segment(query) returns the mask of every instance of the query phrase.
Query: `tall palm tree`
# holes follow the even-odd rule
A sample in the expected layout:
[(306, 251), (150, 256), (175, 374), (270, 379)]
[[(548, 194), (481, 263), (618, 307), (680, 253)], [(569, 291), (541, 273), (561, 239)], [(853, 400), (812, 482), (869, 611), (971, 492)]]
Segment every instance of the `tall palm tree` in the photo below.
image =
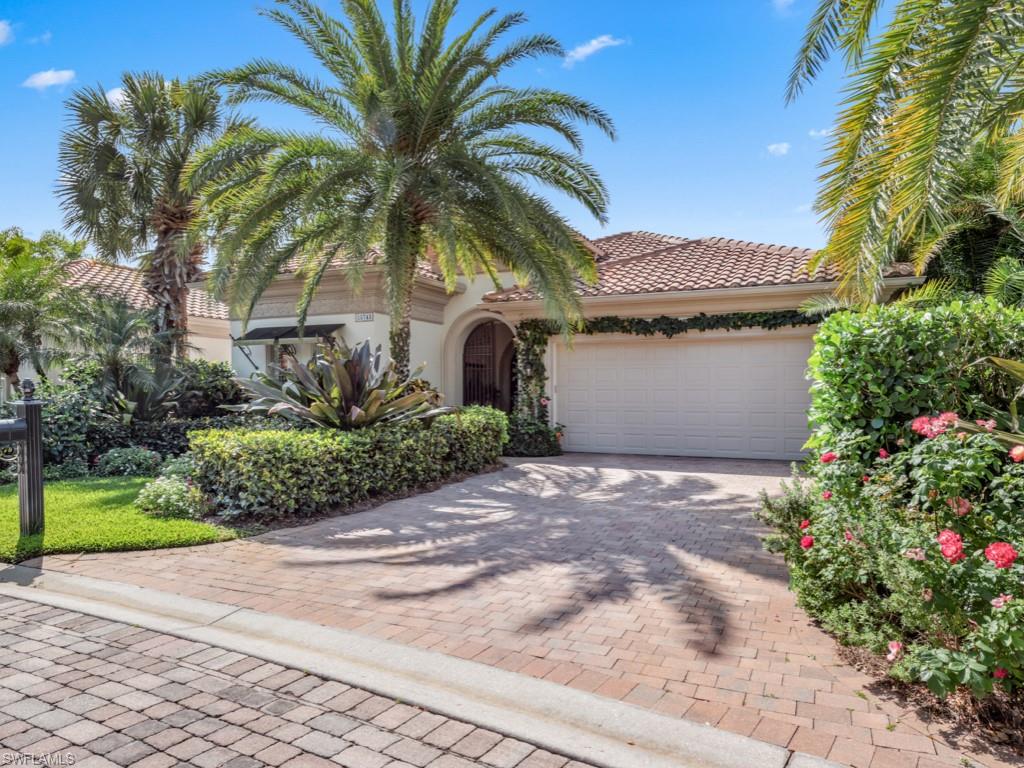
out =
[[(942, 231), (948, 224), (949, 203), (956, 195), (957, 170), (979, 140), (1007, 139), (1009, 148), (1003, 161), (1003, 203), (1024, 192), (1024, 67), (1024, 5), (1018, 0), (899, 0), (894, 7), (879, 0), (818, 0), (790, 78), (787, 95), (792, 100), (818, 73), (836, 49), (843, 54), (849, 73), (846, 91), (832, 136), (816, 206), (829, 230), (829, 241), (818, 261), (836, 264), (841, 271), (840, 296), (858, 301), (877, 300), (883, 275), (906, 244), (928, 232)], [(892, 9), (892, 17), (883, 30), (875, 32), (877, 17), (883, 7)]]
[(156, 331), (173, 335), (172, 345), (179, 358), (184, 356), (188, 326), (187, 305), (188, 283), (197, 279), (206, 246), (204, 240), (189, 231), (196, 216), (196, 196), (182, 189), (182, 171), (195, 153), (210, 144), (221, 132), (244, 124), (226, 113), (217, 90), (208, 84), (167, 80), (158, 73), (124, 74), (120, 88), (109, 94), (99, 87), (77, 90), (68, 101), (71, 123), (62, 136), (59, 155), (60, 175), (58, 190), (68, 229), (90, 240), (100, 257), (111, 261), (139, 258), (145, 288), (154, 300)]
[[(595, 278), (593, 256), (560, 213), (536, 189), (547, 186), (581, 203), (599, 222), (606, 220), (607, 192), (596, 171), (582, 159), (581, 123), (615, 138), (610, 118), (585, 100), (550, 89), (512, 87), (497, 80), (512, 65), (540, 55), (563, 55), (559, 42), (544, 34), (528, 36), (496, 49), (500, 38), (526, 20), (518, 12), (498, 18), (490, 10), (463, 30), (450, 29), (459, 0), (431, 0), (418, 34), (409, 0), (393, 0), (394, 24), (389, 28), (374, 0), (341, 0), (344, 18), (333, 18), (309, 0), (277, 0), (280, 7), (262, 12), (304, 43), (326, 72), (330, 82), (263, 58), (236, 69), (211, 73), (208, 81), (228, 86), (231, 102), (268, 101), (294, 106), (316, 121), (320, 130), (308, 133), (254, 129), (231, 133), (200, 155), (193, 168), (190, 189), (202, 187), (207, 213), (204, 223), (219, 232), (213, 285), (231, 304), (248, 311), (285, 262), (300, 258), (307, 282), (297, 310), (302, 323), (322, 275), (341, 252), (355, 283), (373, 247), (380, 247), (390, 303), (390, 352), (403, 376), (408, 372), (410, 310), (417, 265), (433, 257), (452, 291), (458, 274), (495, 273), (504, 265), (540, 289), (553, 315), (568, 323), (579, 317), (574, 278)], [(565, 149), (538, 140), (535, 129), (548, 129), (568, 143)]]

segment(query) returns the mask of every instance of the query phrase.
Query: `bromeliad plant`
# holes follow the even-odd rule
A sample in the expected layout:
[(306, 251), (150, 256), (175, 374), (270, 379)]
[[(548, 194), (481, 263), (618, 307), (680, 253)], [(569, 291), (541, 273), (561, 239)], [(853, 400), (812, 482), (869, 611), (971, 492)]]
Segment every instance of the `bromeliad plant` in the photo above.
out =
[(295, 361), (288, 369), (272, 366), (270, 374), (259, 372), (252, 380), (239, 380), (239, 384), (253, 395), (252, 401), (243, 405), (223, 407), (227, 410), (244, 411), (265, 415), (278, 415), (309, 422), (319, 426), (344, 430), (360, 429), (383, 423), (391, 424), (433, 418), (453, 409), (438, 406), (442, 396), (435, 391), (423, 388), (417, 376), (422, 369), (413, 372), (410, 378), (400, 378), (393, 361), (384, 366), (379, 344), (372, 352), (368, 339), (351, 350), (323, 345), (306, 365)]

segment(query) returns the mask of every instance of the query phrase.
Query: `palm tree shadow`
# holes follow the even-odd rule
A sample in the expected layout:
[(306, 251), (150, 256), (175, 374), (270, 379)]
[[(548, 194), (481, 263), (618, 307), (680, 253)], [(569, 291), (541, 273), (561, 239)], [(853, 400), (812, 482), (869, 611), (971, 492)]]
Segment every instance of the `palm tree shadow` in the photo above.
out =
[[(622, 471), (622, 457), (589, 456), (520, 464), (493, 475), (482, 476), (442, 491), (393, 502), (375, 513), (371, 526), (357, 526), (365, 514), (350, 518), (319, 547), (344, 553), (335, 558), (291, 559), (288, 564), (300, 568), (362, 563), (412, 569), (411, 573), (428, 574), (413, 588), (375, 590), (375, 598), (413, 605), (438, 597), (470, 593), (479, 586), (510, 580), (538, 579), (538, 591), (555, 583), (556, 598), (538, 608), (524, 608), (517, 632), (541, 633), (562, 627), (596, 606), (624, 604), (640, 593), (656, 595), (687, 627), (688, 645), (713, 656), (729, 641), (729, 614), (744, 598), (730, 592), (730, 572), (740, 568), (762, 580), (786, 583), (785, 566), (760, 549), (759, 528), (750, 515), (757, 501), (751, 494), (723, 491), (721, 461), (711, 465), (689, 460), (644, 458), (637, 469)], [(767, 486), (787, 472), (782, 463), (736, 462), (735, 474), (764, 474)], [(273, 536), (275, 543), (289, 544), (287, 531)]]

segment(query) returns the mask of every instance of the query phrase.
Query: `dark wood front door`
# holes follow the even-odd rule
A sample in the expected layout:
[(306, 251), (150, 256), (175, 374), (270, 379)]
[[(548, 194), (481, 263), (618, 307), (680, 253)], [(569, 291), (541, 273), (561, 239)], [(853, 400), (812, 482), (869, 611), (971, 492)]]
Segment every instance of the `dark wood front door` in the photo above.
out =
[(463, 354), (463, 404), (470, 405), (474, 404), (494, 406), (498, 406), (500, 394), (497, 381), (497, 367), (495, 363), (495, 323), (487, 322), (475, 327), (465, 342)]

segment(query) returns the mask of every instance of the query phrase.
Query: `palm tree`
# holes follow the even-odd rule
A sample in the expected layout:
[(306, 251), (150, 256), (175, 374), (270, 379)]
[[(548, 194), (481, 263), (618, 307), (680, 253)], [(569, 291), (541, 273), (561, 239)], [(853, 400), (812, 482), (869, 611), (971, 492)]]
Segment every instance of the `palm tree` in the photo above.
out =
[(112, 261), (138, 258), (141, 263), (144, 287), (153, 299), (157, 311), (154, 316), (157, 331), (173, 334), (171, 345), (179, 358), (184, 356), (188, 327), (187, 304), (188, 284), (197, 279), (205, 250), (205, 241), (190, 230), (196, 215), (196, 196), (182, 189), (182, 171), (191, 158), (223, 132), (243, 124), (225, 113), (218, 91), (210, 85), (166, 80), (157, 73), (124, 74), (120, 88), (108, 95), (101, 87), (77, 90), (66, 103), (71, 113), (70, 125), (62, 136), (59, 155), (60, 175), (58, 190), (68, 229), (90, 240), (100, 257)]
[(1002, 204), (1024, 196), (1024, 133), (1020, 132), (1024, 108), (1024, 5), (1018, 0), (899, 0), (886, 27), (875, 34), (875, 21), (884, 4), (878, 0), (819, 0), (789, 80), (787, 98), (794, 99), (837, 49), (845, 56), (849, 81), (832, 136), (816, 206), (828, 228), (829, 240), (818, 261), (837, 265), (841, 273), (840, 296), (860, 302), (877, 300), (884, 272), (907, 244), (926, 233), (942, 231), (949, 223), (949, 203), (956, 195), (957, 170), (979, 140), (1007, 139), (1008, 147), (1003, 163)]
[(29, 361), (40, 379), (46, 380), (47, 365), (59, 355), (51, 344), (62, 337), (68, 310), (73, 298), (72, 293), (65, 286), (64, 266), (67, 261), (81, 254), (82, 244), (69, 242), (55, 233), (45, 233), (37, 242), (27, 238), (16, 228), (0, 231), (0, 372), (9, 387), (18, 387), (19, 381), (18, 372), (24, 362)]
[[(219, 233), (213, 276), (214, 290), (247, 313), (284, 263), (299, 258), (307, 281), (297, 310), (302, 324), (322, 274), (342, 255), (355, 285), (373, 247), (380, 247), (379, 263), (386, 274), (390, 307), (390, 353), (403, 377), (408, 371), (410, 310), (417, 265), (433, 257), (452, 291), (458, 274), (495, 273), (503, 266), (540, 288), (553, 315), (570, 324), (580, 315), (573, 279), (596, 277), (591, 252), (537, 187), (549, 187), (581, 203), (599, 222), (606, 220), (607, 192), (596, 171), (582, 159), (581, 123), (615, 138), (610, 117), (589, 102), (558, 91), (505, 85), (496, 79), (512, 65), (540, 55), (562, 55), (561, 45), (546, 34), (527, 36), (496, 50), (500, 38), (526, 20), (520, 13), (495, 18), (492, 10), (461, 31), (450, 30), (459, 0), (431, 0), (418, 35), (409, 0), (394, 0), (394, 24), (389, 30), (374, 0), (342, 0), (344, 19), (335, 19), (308, 0), (278, 0), (280, 7), (263, 13), (299, 39), (329, 74), (330, 82), (263, 58), (236, 69), (211, 73), (208, 81), (228, 86), (231, 102), (266, 101), (291, 105), (313, 118), (321, 129), (313, 134), (252, 128), (226, 135), (194, 162), (190, 189), (202, 187), (207, 213), (203, 221)], [(536, 138), (536, 129), (548, 129), (569, 143), (564, 150)]]

